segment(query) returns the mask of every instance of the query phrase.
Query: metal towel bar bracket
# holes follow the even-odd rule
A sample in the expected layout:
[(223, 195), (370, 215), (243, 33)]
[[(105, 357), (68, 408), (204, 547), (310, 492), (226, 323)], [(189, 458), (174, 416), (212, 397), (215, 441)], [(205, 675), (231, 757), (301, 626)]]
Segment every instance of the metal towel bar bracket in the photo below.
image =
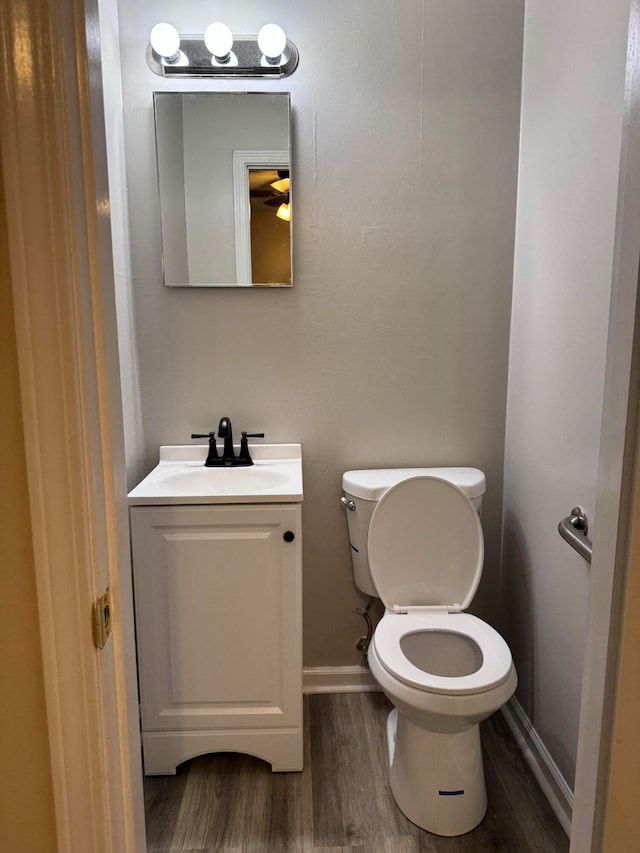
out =
[(558, 531), (561, 537), (577, 551), (587, 562), (591, 563), (592, 553), (592, 541), (587, 537), (588, 529), (588, 520), (583, 507), (577, 506), (571, 510), (571, 514), (560, 521), (558, 525)]

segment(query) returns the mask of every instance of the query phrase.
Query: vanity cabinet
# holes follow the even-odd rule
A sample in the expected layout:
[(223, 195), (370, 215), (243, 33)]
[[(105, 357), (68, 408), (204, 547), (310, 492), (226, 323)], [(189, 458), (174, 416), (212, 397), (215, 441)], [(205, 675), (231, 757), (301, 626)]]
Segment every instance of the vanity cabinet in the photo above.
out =
[(251, 505), (131, 506), (131, 521), (136, 623), (144, 761), (146, 774), (175, 774), (176, 765), (192, 756), (215, 751), (249, 752), (271, 763), (273, 770), (302, 770), (302, 694), (301, 505), (268, 503)]

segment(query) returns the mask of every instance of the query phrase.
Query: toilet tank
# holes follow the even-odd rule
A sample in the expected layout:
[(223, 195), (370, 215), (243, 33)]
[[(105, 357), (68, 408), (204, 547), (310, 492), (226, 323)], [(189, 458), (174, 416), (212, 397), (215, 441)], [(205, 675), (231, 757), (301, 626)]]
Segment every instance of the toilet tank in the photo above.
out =
[(348, 503), (347, 517), (354, 578), (357, 588), (366, 594), (373, 596), (378, 596), (369, 568), (367, 545), (370, 519), (378, 501), (387, 490), (403, 480), (421, 476), (438, 477), (455, 485), (467, 495), (480, 514), (483, 495), (486, 489), (485, 474), (477, 468), (455, 467), (442, 467), (440, 468), (409, 468), (360, 470), (348, 471), (343, 474), (342, 487), (346, 500), (353, 502), (353, 510)]

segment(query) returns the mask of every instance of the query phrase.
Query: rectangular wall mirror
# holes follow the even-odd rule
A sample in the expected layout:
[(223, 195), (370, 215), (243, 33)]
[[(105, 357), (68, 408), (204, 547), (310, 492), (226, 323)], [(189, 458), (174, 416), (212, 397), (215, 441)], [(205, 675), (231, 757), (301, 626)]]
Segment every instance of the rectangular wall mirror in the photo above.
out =
[(156, 93), (154, 99), (157, 160), (161, 218), (164, 285), (172, 286), (215, 287), (275, 287), (292, 285), (290, 137), (290, 101), (288, 93)]

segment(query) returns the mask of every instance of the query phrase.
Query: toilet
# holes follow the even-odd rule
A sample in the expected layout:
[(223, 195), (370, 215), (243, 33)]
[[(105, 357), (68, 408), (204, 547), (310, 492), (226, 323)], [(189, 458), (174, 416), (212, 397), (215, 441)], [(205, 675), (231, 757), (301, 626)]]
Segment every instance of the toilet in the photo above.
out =
[(429, 832), (445, 836), (456, 836), (472, 830), (485, 816), (487, 801), (478, 724), (505, 704), (516, 690), (517, 678), (510, 651), (502, 636), (480, 619), (465, 612), (477, 589), (483, 568), (484, 545), (479, 516), (485, 485), (484, 473), (474, 468), (417, 468), (350, 471), (343, 474), (343, 501), (347, 510), (355, 583), (363, 593), (380, 597), (386, 610), (375, 631), (367, 653), (371, 672), (393, 705), (387, 724), (391, 788), (398, 807), (411, 821)]

